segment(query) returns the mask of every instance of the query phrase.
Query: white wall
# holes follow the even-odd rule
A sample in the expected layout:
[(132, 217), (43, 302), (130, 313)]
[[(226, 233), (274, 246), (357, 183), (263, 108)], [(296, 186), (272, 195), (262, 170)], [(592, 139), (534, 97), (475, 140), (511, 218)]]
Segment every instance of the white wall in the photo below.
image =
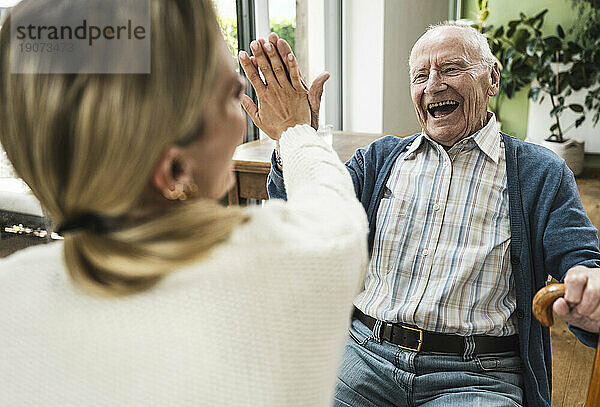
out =
[(419, 128), (410, 96), (408, 73), (408, 57), (413, 44), (428, 26), (448, 19), (449, 4), (447, 0), (343, 0), (343, 100), (344, 104), (343, 125), (345, 131), (401, 134), (417, 132)]
[[(537, 142), (542, 141), (550, 135), (549, 127), (556, 122), (549, 114), (553, 107), (547, 94), (542, 103), (529, 101), (529, 107), (527, 133), (526, 141)], [(585, 152), (590, 153), (600, 153), (600, 121), (595, 128), (592, 121), (593, 115), (586, 111), (586, 118), (580, 127), (576, 128), (574, 127), (567, 131), (563, 136), (568, 139), (571, 138), (581, 141), (585, 141)], [(561, 114), (560, 119), (561, 127), (563, 131), (571, 125), (579, 115), (568, 109)], [(566, 99), (566, 104), (576, 103), (584, 105), (586, 91), (574, 91), (572, 95)]]
[(344, 0), (343, 5), (342, 29), (343, 45), (342, 55), (343, 95), (343, 130), (349, 131), (378, 133), (382, 133), (383, 69), (383, 42), (384, 0)]
[(439, 0), (387, 0), (385, 4), (384, 29), (384, 44), (383, 109), (382, 127), (384, 133), (407, 134), (414, 133), (420, 130), (410, 95), (410, 85), (408, 69), (408, 58), (413, 45), (430, 24), (442, 22), (448, 19), (448, 2)]

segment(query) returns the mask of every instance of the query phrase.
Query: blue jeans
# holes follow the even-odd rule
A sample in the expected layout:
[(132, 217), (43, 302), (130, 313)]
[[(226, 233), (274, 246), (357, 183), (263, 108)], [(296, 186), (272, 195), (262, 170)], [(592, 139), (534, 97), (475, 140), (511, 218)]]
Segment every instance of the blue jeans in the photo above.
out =
[(372, 331), (359, 321), (353, 320), (336, 386), (334, 406), (369, 407), (404, 406), (448, 407), (457, 406), (480, 406), (484, 407), (507, 406), (522, 406), (524, 397), (523, 389), (522, 362), (517, 353), (511, 352), (475, 355), (467, 360), (461, 355), (426, 352), (418, 353), (402, 349), (386, 341), (376, 342)]

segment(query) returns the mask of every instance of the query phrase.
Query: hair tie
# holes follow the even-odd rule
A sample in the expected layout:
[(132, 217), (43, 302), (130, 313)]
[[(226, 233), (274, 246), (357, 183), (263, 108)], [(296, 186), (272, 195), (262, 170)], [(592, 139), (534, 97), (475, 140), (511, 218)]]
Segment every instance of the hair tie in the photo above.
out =
[(106, 222), (104, 218), (92, 213), (84, 213), (63, 223), (61, 223), (54, 231), (60, 235), (62, 235), (67, 232), (73, 232), (79, 230), (83, 230), (94, 233), (105, 233), (109, 230), (106, 226)]

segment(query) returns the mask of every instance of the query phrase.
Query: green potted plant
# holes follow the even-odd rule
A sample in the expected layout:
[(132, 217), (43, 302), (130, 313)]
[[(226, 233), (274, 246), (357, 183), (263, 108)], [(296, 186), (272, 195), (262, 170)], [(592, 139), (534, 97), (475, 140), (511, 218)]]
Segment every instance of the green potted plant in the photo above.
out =
[[(528, 97), (534, 101), (542, 102), (548, 96), (552, 106), (550, 113), (553, 122), (540, 143), (563, 157), (574, 173), (579, 174), (583, 168), (584, 144), (572, 139), (568, 139), (564, 136), (568, 131), (581, 125), (585, 119), (583, 105), (576, 103), (569, 103), (567, 99), (573, 91), (589, 87), (594, 83), (596, 67), (589, 64), (582, 56), (582, 47), (573, 41), (567, 41), (564, 30), (560, 25), (556, 27), (557, 34), (544, 36), (541, 30), (547, 10), (543, 10), (531, 18), (521, 12), (518, 20), (509, 21), (506, 26), (497, 27), (485, 26), (485, 19), (477, 26), (488, 38), (491, 50), (499, 61), (501, 68), (500, 92), (496, 99), (495, 107), (497, 115), (502, 97), (512, 98), (517, 90), (532, 84)], [(561, 121), (562, 113), (568, 109), (576, 114), (576, 118), (566, 126)], [(479, 18), (487, 18), (487, 0), (478, 0), (478, 8), (481, 4)]]
[(590, 84), (587, 86), (589, 90), (586, 96), (585, 105), (589, 112), (593, 114), (592, 119), (593, 124), (596, 125), (600, 118), (600, 0), (574, 0), (573, 3), (578, 11), (578, 17), (571, 31), (575, 35), (576, 41), (581, 47), (580, 55), (583, 63), (588, 63), (588, 70), (587, 72)]

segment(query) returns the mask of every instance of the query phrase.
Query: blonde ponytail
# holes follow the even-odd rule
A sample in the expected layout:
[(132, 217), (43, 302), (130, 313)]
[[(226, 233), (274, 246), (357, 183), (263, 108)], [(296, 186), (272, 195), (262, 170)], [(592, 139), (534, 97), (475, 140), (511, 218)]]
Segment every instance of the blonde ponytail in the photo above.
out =
[[(187, 142), (202, 120), (201, 113), (216, 76), (217, 46), (221, 36), (211, 0), (152, 0), (151, 19), (151, 75), (46, 75), (38, 74), (16, 75), (10, 73), (10, 14), (6, 20), (0, 33), (0, 140), (17, 172), (30, 187), (54, 223), (59, 224), (89, 212), (108, 219), (120, 219), (141, 205), (155, 163), (168, 145)], [(195, 201), (178, 205), (160, 215), (120, 226), (104, 233), (83, 229), (65, 235), (64, 254), (68, 272), (76, 283), (87, 290), (106, 295), (122, 295), (150, 288), (168, 272), (200, 258), (229, 237), (233, 230), (247, 218), (240, 208), (225, 208), (213, 201)], [(48, 10), (67, 10), (76, 0), (46, 1)]]

